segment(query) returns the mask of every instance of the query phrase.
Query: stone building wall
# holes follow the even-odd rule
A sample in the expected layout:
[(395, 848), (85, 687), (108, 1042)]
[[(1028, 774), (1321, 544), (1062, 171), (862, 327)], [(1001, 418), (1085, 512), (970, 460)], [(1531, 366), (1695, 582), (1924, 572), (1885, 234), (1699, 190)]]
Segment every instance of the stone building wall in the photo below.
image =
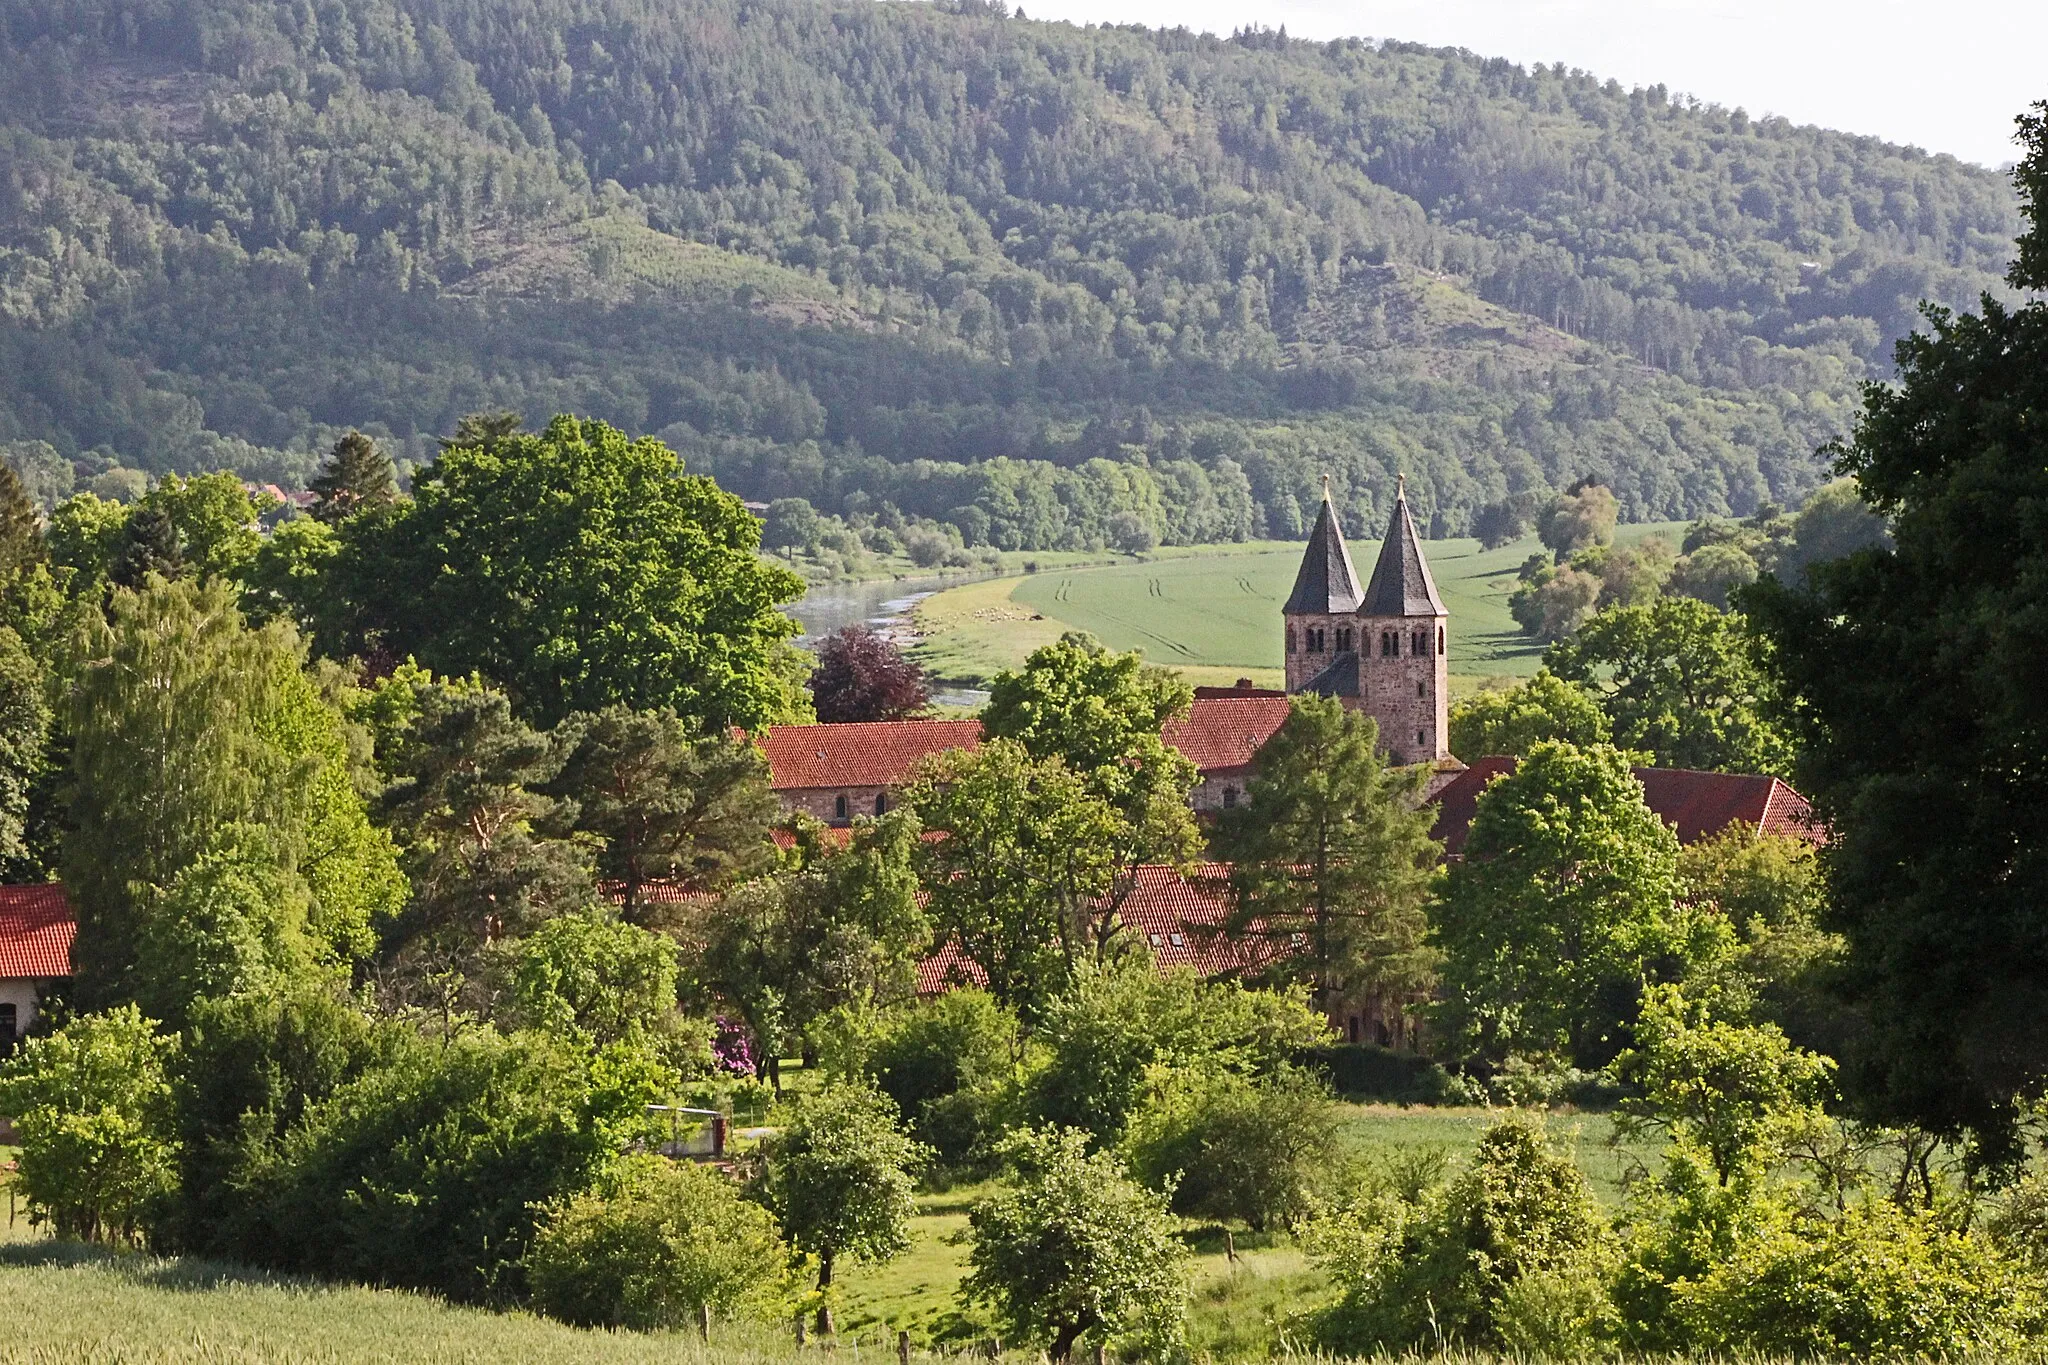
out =
[[(1382, 750), (1401, 763), (1432, 762), (1448, 754), (1448, 688), (1447, 665), (1448, 625), (1446, 617), (1360, 617), (1362, 708), (1379, 723)], [(1382, 636), (1390, 633), (1400, 652), (1390, 655), (1382, 652)], [(1425, 652), (1417, 653), (1417, 644), (1426, 646)]]
[[(1338, 654), (1357, 647), (1360, 618), (1347, 613), (1326, 615), (1290, 615), (1284, 618), (1284, 630), (1292, 634), (1291, 647), (1283, 640), (1285, 666), (1285, 689), (1290, 692), (1300, 691), (1306, 683), (1329, 666)], [(1321, 632), (1321, 649), (1311, 649), (1317, 631)]]

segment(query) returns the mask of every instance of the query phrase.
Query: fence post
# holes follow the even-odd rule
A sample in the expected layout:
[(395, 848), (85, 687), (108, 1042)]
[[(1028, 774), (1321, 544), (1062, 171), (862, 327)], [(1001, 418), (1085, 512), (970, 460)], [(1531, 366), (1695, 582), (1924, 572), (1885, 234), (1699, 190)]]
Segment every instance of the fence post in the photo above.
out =
[(800, 1348), (806, 1344), (807, 1326), (804, 1313), (800, 1312), (795, 1317), (795, 1335), (796, 1345)]
[(897, 1337), (897, 1353), (899, 1365), (909, 1365), (910, 1353), (910, 1343), (907, 1330), (899, 1330)]
[(711, 1311), (710, 1306), (707, 1302), (699, 1305), (698, 1325), (701, 1339), (707, 1343), (710, 1337), (711, 1319)]

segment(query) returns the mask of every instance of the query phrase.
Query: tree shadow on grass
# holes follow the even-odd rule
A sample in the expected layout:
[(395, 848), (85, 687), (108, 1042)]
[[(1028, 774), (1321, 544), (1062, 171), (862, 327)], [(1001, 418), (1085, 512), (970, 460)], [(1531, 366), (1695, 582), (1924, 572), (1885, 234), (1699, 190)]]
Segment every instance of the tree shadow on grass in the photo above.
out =
[(268, 1287), (304, 1292), (324, 1292), (344, 1287), (309, 1278), (281, 1274), (231, 1263), (188, 1257), (170, 1257), (65, 1240), (49, 1240), (0, 1245), (0, 1266), (20, 1269), (93, 1267), (114, 1273), (135, 1284), (156, 1289), (200, 1293), (231, 1287)]

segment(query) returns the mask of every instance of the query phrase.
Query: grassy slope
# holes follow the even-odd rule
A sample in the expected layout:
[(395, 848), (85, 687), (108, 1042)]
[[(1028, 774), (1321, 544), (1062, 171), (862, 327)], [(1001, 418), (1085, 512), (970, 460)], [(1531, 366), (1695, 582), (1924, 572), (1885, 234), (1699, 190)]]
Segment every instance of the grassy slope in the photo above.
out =
[[(978, 681), (1021, 662), (1030, 650), (1071, 628), (1088, 630), (1115, 649), (1142, 649), (1150, 660), (1178, 668), (1196, 683), (1226, 683), (1241, 675), (1277, 687), (1282, 660), (1278, 613), (1299, 565), (1300, 545), (1289, 542), (1262, 542), (1239, 546), (1196, 547), (1178, 556), (984, 582), (938, 594), (920, 606), (916, 617), (924, 638), (913, 652), (926, 669), (951, 680)], [(1450, 615), (1452, 675), (1467, 683), (1491, 676), (1526, 676), (1536, 671), (1542, 651), (1516, 627), (1506, 608), (1521, 563), (1540, 548), (1532, 537), (1490, 552), (1468, 538), (1429, 543), (1427, 554)], [(1652, 523), (1622, 527), (1618, 539), (1626, 543), (1658, 533), (1677, 543), (1685, 530), (1681, 523)], [(1353, 563), (1367, 576), (1378, 553), (1378, 541), (1352, 544)]]

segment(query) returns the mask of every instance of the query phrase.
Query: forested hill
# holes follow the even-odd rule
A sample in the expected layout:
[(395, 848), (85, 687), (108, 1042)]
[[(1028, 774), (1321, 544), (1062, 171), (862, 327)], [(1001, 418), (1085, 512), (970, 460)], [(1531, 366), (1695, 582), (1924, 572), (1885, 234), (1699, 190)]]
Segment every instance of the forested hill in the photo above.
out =
[(50, 489), (118, 463), (150, 471), (221, 467), (296, 482), (342, 429), (361, 425), (416, 460), (468, 410), (575, 411), (654, 433), (748, 496), (803, 495), (834, 511), (856, 490), (1017, 546), (1098, 540), (1119, 511), (1176, 540), (1297, 532), (1328, 468), (1355, 523), (1375, 522), (1398, 468), (1439, 534), (1463, 531), (1484, 502), (1596, 473), (1634, 517), (1746, 512), (1810, 489), (1865, 377), (1879, 373), (1922, 296), (1961, 305), (2000, 285), (2019, 220), (2006, 178), (1944, 157), (1451, 50), (1042, 24), (984, 7), (768, 0), (0, 0), (0, 436)]

